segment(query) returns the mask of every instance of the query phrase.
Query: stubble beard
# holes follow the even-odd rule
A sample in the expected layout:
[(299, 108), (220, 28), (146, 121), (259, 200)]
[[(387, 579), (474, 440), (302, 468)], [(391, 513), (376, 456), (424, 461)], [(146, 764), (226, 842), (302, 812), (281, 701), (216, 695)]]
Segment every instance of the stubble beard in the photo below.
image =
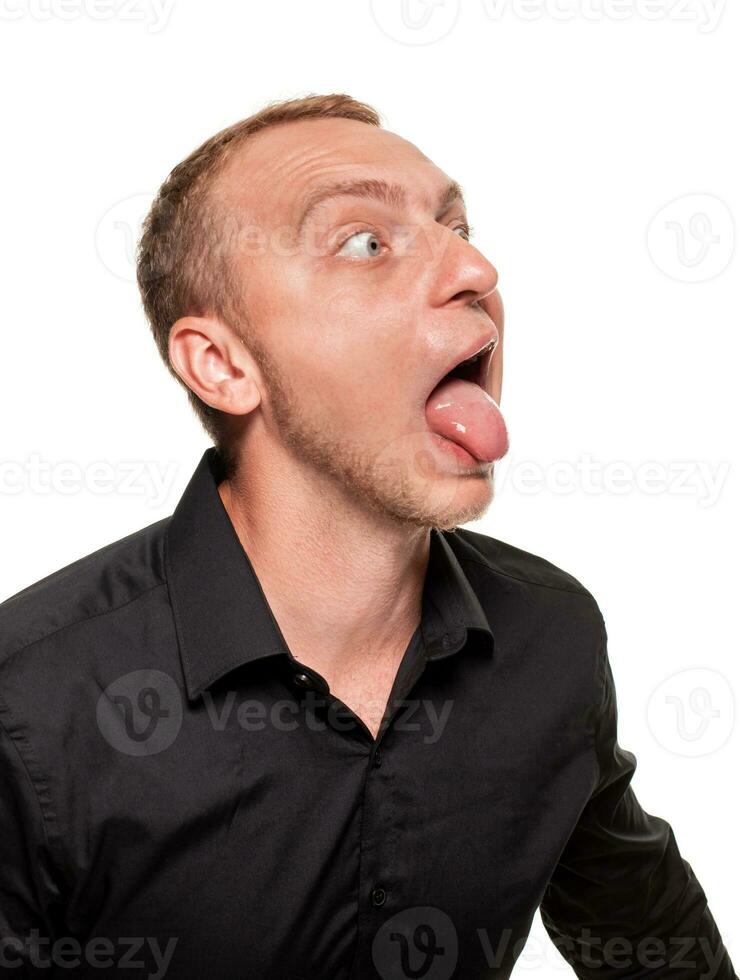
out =
[[(394, 454), (388, 445), (375, 449), (353, 443), (306, 410), (306, 404), (299, 404), (294, 391), (274, 359), (261, 345), (251, 342), (248, 348), (260, 366), (270, 399), (269, 408), (279, 429), (281, 441), (296, 458), (336, 484), (349, 499), (384, 520), (425, 529), (453, 530), (460, 525), (480, 518), (489, 506), (493, 488), (467, 502), (448, 488), (436, 496), (428, 481), (433, 478), (442, 483), (439, 477), (422, 477), (418, 459), (425, 458), (427, 470), (434, 462), (429, 451), (402, 451), (415, 440), (398, 440), (399, 449)], [(487, 478), (479, 474), (456, 477), (447, 473), (444, 481), (481, 481)], [(416, 480), (409, 469), (417, 469)], [(414, 457), (412, 465), (408, 465), (408, 456)]]

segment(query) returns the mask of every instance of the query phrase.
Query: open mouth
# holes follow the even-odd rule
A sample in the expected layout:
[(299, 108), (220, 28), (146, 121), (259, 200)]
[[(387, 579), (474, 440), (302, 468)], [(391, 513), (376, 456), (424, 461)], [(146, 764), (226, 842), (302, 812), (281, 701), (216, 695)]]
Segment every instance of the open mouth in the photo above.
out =
[(458, 362), (436, 381), (435, 388), (445, 379), (454, 377), (471, 382), (488, 391), (489, 375), (493, 353), (497, 344), (497, 338), (492, 338), (484, 346), (471, 355)]
[(439, 379), (427, 399), (424, 411), (427, 426), (438, 438), (454, 443), (457, 454), (466, 462), (477, 461), (489, 463), (500, 457), (507, 450), (507, 439), (505, 426), (496, 401), (490, 393), (492, 357), (499, 338), (494, 335), (481, 344), (480, 339), (465, 351), (465, 356), (454, 361)]

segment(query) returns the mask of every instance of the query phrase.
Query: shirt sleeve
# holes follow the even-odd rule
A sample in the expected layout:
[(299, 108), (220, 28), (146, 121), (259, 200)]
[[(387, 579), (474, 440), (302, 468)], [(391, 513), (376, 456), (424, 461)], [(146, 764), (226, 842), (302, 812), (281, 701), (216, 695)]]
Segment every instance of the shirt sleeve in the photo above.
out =
[(16, 740), (10, 737), (0, 718), (0, 976), (5, 977), (56, 977), (51, 945), (54, 941), (53, 925), (56, 889), (49, 861), (46, 831), (37, 793)]
[(595, 749), (598, 765), (597, 783), (561, 856), (541, 901), (540, 914), (549, 936), (579, 978), (663, 978), (667, 980), (738, 980), (708, 906), (706, 896), (689, 863), (681, 856), (671, 826), (663, 819), (643, 811), (630, 784), (636, 768), (636, 757), (618, 744), (616, 690), (607, 651), (607, 636), (602, 617), (602, 637), (597, 668), (599, 682), (595, 727)]

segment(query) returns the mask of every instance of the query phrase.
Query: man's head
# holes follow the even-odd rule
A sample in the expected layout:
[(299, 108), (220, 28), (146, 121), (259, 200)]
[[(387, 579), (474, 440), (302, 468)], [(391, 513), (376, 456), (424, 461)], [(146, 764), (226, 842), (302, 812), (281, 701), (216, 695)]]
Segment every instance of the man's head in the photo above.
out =
[[(451, 367), (502, 333), (503, 316), (495, 269), (468, 240), (467, 220), (459, 186), (408, 141), (382, 128), (375, 110), (340, 94), (279, 102), (212, 138), (171, 173), (154, 202), (140, 244), (138, 275), (144, 303), (160, 352), (173, 373), (187, 388), (196, 411), (233, 472), (241, 459), (280, 456), (314, 470), (362, 505), (389, 518), (423, 526), (449, 527), (479, 517), (492, 496), (492, 464), (474, 463), (430, 431), (425, 412), (430, 392)], [(499, 344), (485, 388), (497, 402), (500, 396), (502, 361)]]

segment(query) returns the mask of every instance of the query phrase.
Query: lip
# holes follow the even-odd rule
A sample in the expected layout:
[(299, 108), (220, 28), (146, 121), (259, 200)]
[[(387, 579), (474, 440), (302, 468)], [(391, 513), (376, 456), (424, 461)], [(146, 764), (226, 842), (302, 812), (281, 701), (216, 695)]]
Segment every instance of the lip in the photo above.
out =
[(429, 392), (429, 395), (447, 375), (462, 362), (478, 355), (490, 345), (490, 348), (480, 360), (478, 364), (478, 374), (473, 380), (482, 388), (488, 392), (492, 359), (498, 342), (498, 334), (496, 330), (492, 333), (488, 333), (483, 337), (477, 338), (475, 342), (470, 345), (467, 351), (459, 352), (454, 359), (446, 367), (437, 378)]
[(459, 462), (467, 464), (469, 468), (468, 471), (484, 472), (490, 469), (492, 462), (482, 461), (477, 459), (463, 447), (451, 440), (437, 433), (429, 432), (436, 445), (446, 454), (456, 458)]

